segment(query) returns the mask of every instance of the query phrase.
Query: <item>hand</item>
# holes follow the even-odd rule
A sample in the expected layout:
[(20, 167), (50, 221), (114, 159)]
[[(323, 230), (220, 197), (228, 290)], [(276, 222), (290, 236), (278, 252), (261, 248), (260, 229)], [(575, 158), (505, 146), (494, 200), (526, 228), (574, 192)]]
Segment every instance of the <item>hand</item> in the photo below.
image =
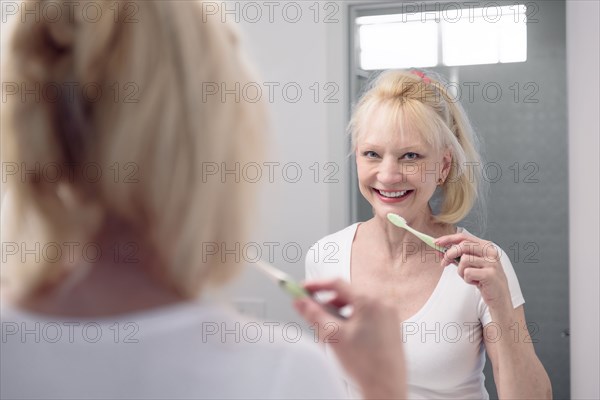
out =
[(440, 264), (444, 267), (455, 262), (454, 258), (461, 257), (458, 267), (458, 274), (467, 283), (478, 287), (483, 299), (490, 309), (490, 311), (503, 309), (512, 310), (512, 304), (507, 279), (500, 261), (500, 250), (491, 242), (483, 240), (466, 233), (458, 233), (440, 237), (434, 242), (438, 245), (449, 248)]
[(371, 295), (357, 292), (346, 282), (338, 279), (307, 282), (304, 286), (309, 292), (328, 291), (334, 292), (334, 297), (327, 303), (339, 308), (350, 305), (354, 308), (352, 314), (346, 321), (335, 317), (314, 300), (308, 297), (297, 299), (294, 304), (298, 312), (312, 325), (316, 324), (320, 341), (329, 344), (349, 376), (361, 387), (365, 398), (406, 398), (405, 371), (401, 332), (401, 322), (394, 306)]

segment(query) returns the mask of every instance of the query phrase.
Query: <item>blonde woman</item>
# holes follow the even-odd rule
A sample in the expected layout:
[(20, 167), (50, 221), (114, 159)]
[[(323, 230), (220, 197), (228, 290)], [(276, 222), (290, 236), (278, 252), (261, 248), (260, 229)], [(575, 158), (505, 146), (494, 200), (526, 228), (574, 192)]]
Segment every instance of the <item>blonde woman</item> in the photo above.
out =
[[(287, 337), (281, 327), (247, 320), (206, 299), (205, 292), (231, 279), (242, 266), (207, 257), (204, 244), (232, 244), (243, 239), (249, 225), (252, 191), (245, 183), (202, 181), (204, 162), (244, 162), (260, 160), (266, 114), (262, 103), (226, 102), (203, 96), (203, 83), (222, 83), (228, 87), (253, 81), (233, 31), (217, 19), (203, 13), (199, 2), (140, 1), (136, 2), (56, 2), (30, 1), (21, 3), (12, 38), (6, 50), (3, 91), (7, 99), (2, 108), (2, 153), (6, 184), (2, 210), (2, 305), (1, 398), (334, 398), (344, 396), (329, 366), (314, 345)], [(354, 361), (376, 356), (394, 376), (402, 375), (403, 364), (395, 357), (386, 357), (387, 343), (401, 352), (393, 308), (349, 289), (342, 281), (314, 283), (311, 290), (333, 289), (345, 303), (362, 305), (349, 321), (335, 320), (343, 334), (337, 347), (347, 356), (344, 362), (367, 398), (403, 397), (403, 382), (363, 373)], [(303, 298), (296, 305), (312, 322), (325, 323), (332, 319), (318, 304)], [(360, 343), (360, 335), (371, 322), (383, 328), (370, 334), (372, 343)]]
[[(551, 386), (547, 375), (528, 339), (515, 341), (511, 329), (525, 330), (524, 301), (515, 272), (506, 254), (496, 246), (472, 235), (456, 225), (468, 214), (477, 198), (480, 162), (472, 129), (462, 108), (446, 91), (447, 84), (421, 71), (386, 71), (379, 76), (357, 104), (350, 126), (361, 194), (372, 205), (374, 216), (370, 220), (352, 225), (319, 241), (316, 245), (325, 248), (334, 244), (338, 250), (335, 259), (322, 260), (306, 259), (306, 274), (308, 279), (337, 277), (351, 283), (353, 288), (367, 291), (396, 304), (398, 316), (402, 322), (407, 366), (408, 398), (423, 399), (488, 399), (483, 373), (486, 351), (491, 361), (499, 396), (503, 399), (551, 397)], [(437, 238), (440, 245), (451, 248), (444, 256), (428, 247), (413, 235), (392, 225), (386, 217), (389, 212), (403, 217), (411, 227)], [(430, 205), (431, 198), (439, 188), (442, 197), (441, 212), (434, 214)], [(352, 379), (345, 379), (352, 393)]]

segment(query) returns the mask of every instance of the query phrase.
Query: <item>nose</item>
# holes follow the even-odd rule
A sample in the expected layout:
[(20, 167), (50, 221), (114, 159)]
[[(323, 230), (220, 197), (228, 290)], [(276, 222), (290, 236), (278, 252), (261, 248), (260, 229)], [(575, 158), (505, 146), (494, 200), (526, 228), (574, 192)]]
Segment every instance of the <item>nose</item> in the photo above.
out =
[(378, 181), (387, 187), (390, 187), (396, 184), (402, 183), (403, 175), (401, 171), (401, 167), (399, 161), (392, 157), (388, 157), (383, 159), (381, 163), (379, 164), (377, 177)]

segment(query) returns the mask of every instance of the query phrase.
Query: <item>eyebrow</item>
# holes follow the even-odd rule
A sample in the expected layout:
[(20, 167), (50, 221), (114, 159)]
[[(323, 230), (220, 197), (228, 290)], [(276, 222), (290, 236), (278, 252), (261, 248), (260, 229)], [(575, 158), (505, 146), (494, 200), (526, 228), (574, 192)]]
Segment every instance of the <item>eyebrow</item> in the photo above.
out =
[[(421, 150), (423, 146), (423, 144), (416, 144), (401, 148), (400, 150), (404, 151), (411, 150)], [(386, 147), (388, 146), (384, 146), (365, 142), (362, 143), (357, 146), (362, 147), (368, 147), (379, 148)]]

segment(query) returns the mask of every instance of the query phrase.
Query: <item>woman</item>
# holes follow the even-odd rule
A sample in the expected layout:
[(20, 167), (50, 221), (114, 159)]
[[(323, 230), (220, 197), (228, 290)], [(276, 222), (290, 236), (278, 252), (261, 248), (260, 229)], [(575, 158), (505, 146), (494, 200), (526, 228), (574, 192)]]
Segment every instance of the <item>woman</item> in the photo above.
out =
[[(245, 319), (210, 301), (206, 291), (227, 281), (239, 271), (241, 266), (206, 256), (204, 243), (234, 244), (244, 237), (253, 198), (250, 185), (232, 182), (202, 182), (204, 162), (246, 162), (259, 160), (266, 114), (262, 103), (226, 102), (203, 94), (203, 83), (243, 84), (254, 81), (230, 27), (204, 12), (197, 2), (142, 1), (138, 2), (53, 2), (53, 14), (35, 14), (48, 5), (41, 0), (22, 3), (7, 56), (5, 81), (13, 84), (2, 109), (2, 163), (15, 168), (7, 177), (7, 192), (3, 199), (3, 214), (1, 398), (332, 398), (344, 396), (329, 367), (313, 344), (289, 340), (281, 328)], [(396, 318), (392, 307), (350, 290), (343, 282), (327, 281), (307, 286), (311, 290), (334, 290), (342, 303), (358, 304), (371, 315), (359, 312), (347, 321), (339, 320), (340, 348), (347, 355), (345, 364), (367, 398), (403, 397), (404, 383), (362, 373), (356, 360), (378, 356), (392, 372), (402, 375), (402, 362), (385, 354), (384, 342), (401, 352), (399, 327), (387, 326)], [(296, 307), (314, 322), (326, 321), (325, 311), (311, 300), (299, 299)], [(370, 334), (371, 343), (361, 343), (358, 328), (372, 322), (383, 328)]]
[[(494, 377), (500, 398), (551, 398), (551, 388), (549, 379), (529, 340), (522, 340), (526, 328), (521, 291), (510, 260), (497, 246), (476, 237), (455, 225), (469, 213), (477, 197), (480, 159), (475, 147), (475, 137), (463, 109), (447, 92), (444, 83), (422, 72), (387, 71), (380, 75), (356, 106), (350, 126), (361, 194), (373, 207), (374, 218), (355, 224), (320, 240), (315, 246), (337, 246), (336, 261), (306, 259), (306, 279), (338, 277), (352, 283), (352, 287), (370, 292), (395, 303), (403, 326), (409, 398), (464, 399), (488, 398), (482, 371), (487, 353), (493, 365)], [(390, 224), (387, 213), (399, 214), (412, 227), (436, 238), (439, 245), (451, 248), (443, 256), (406, 231)], [(443, 196), (439, 213), (433, 213), (430, 203), (437, 189)], [(514, 341), (516, 328), (521, 339)], [(347, 379), (351, 392), (353, 384)]]

